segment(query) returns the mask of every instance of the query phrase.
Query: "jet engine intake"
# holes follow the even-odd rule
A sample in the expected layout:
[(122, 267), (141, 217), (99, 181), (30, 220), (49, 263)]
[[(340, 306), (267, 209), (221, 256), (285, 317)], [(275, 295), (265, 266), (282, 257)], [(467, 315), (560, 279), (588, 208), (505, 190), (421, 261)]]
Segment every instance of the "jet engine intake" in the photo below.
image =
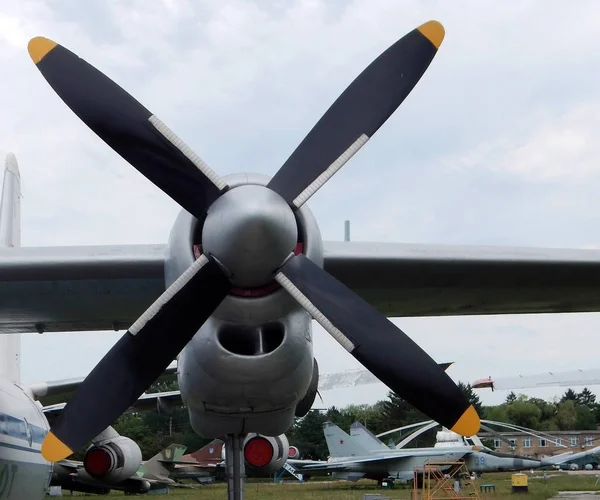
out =
[(84, 469), (91, 476), (99, 481), (107, 484), (112, 483), (118, 483), (125, 480), (135, 474), (141, 465), (142, 461), (142, 454), (138, 445), (132, 440), (124, 436), (121, 436), (92, 445), (86, 452), (83, 462)]

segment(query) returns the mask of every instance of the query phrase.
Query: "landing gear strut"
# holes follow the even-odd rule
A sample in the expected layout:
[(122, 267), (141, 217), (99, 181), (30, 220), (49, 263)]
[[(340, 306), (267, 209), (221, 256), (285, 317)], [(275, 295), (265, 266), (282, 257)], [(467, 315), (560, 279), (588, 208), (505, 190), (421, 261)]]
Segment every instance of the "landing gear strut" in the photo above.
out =
[(228, 495), (228, 500), (243, 500), (244, 496), (245, 464), (243, 454), (243, 437), (238, 434), (228, 434), (225, 439), (225, 454), (226, 472)]

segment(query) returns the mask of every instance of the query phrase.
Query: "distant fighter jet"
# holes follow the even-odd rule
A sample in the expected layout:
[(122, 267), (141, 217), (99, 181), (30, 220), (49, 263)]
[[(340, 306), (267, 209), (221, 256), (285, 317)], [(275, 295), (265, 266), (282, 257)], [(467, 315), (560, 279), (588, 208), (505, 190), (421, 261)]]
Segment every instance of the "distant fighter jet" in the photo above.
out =
[[(452, 441), (442, 441), (433, 447), (392, 449), (376, 437), (360, 422), (355, 422), (349, 435), (332, 422), (324, 423), (324, 431), (330, 456), (327, 462), (301, 464), (288, 461), (297, 471), (307, 474), (314, 472), (331, 472), (333, 477), (353, 481), (365, 478), (377, 480), (381, 485), (384, 481), (405, 480), (413, 480), (415, 467), (421, 467), (430, 462), (450, 462), (455, 463), (461, 460), (465, 462), (469, 471), (478, 473), (489, 472), (526, 470), (543, 466), (541, 461), (518, 456), (498, 453), (482, 446), (468, 446), (456, 433), (451, 433), (454, 437)], [(441, 465), (441, 470), (446, 473), (456, 465)]]

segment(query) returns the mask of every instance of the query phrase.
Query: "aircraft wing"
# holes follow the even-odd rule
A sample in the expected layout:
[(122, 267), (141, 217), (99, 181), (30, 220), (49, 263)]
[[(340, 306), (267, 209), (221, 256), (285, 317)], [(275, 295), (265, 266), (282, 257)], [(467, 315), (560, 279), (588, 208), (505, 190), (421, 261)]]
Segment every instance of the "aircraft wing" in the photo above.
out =
[(50, 332), (116, 330), (128, 328), (165, 289), (164, 276), (164, 264), (166, 253), (166, 245), (131, 245), (123, 246), (38, 247), (34, 248), (0, 248), (0, 332), (7, 333)]
[[(84, 381), (85, 377), (76, 378), (46, 382), (42, 382), (30, 384), (22, 384), (24, 389), (28, 391), (32, 398), (39, 401), (45, 407), (56, 406), (69, 400), (74, 394), (79, 386)], [(171, 366), (166, 369), (156, 382), (165, 382), (177, 380), (177, 366)], [(156, 397), (154, 400), (154, 408), (156, 408)]]
[(392, 317), (491, 314), (581, 312), (600, 312), (600, 251), (592, 250), (527, 248), (352, 242), (324, 242), (326, 270), (385, 314)]
[[(422, 449), (416, 452), (407, 450), (401, 453), (382, 454), (374, 456), (355, 459), (350, 458), (343, 460), (315, 462), (303, 464), (301, 460), (295, 460), (287, 459), (289, 463), (300, 472), (309, 471), (319, 471), (323, 472), (330, 471), (353, 471), (357, 465), (384, 465), (390, 462), (395, 462), (417, 457), (429, 457), (433, 458), (443, 456), (449, 452), (449, 448), (441, 448), (437, 450), (433, 448), (425, 453)], [(472, 449), (466, 449), (461, 451), (463, 457), (472, 453)]]
[[(66, 405), (65, 399), (69, 399), (83, 379), (81, 378), (64, 381), (35, 384), (30, 385), (29, 388), (43, 405), (43, 411), (49, 421), (57, 417)], [(320, 374), (318, 389), (324, 391), (380, 382), (366, 370), (350, 370), (343, 372)], [(179, 390), (142, 394), (134, 404), (129, 408), (127, 412), (151, 411), (161, 407), (183, 405), (183, 401)], [(167, 368), (158, 381), (176, 380), (176, 366)], [(452, 363), (443, 363), (444, 368)]]
[[(162, 405), (167, 404), (165, 405), (179, 406), (183, 404), (179, 389), (174, 391), (161, 392), (157, 393), (143, 394), (138, 399), (127, 411), (127, 413), (157, 410)], [(65, 402), (64, 402), (43, 406), (43, 412), (50, 423), (62, 412), (67, 403)]]
[[(324, 242), (325, 269), (385, 314), (392, 317), (413, 316), (519, 313), (588, 312), (600, 311), (600, 251), (592, 250), (462, 246), (353, 242)], [(167, 253), (167, 245), (128, 245), (124, 246), (101, 246), (0, 248), (0, 332), (8, 333), (53, 332), (123, 329), (128, 328), (164, 290), (164, 266)]]
[(493, 390), (508, 390), (549, 387), (551, 386), (568, 387), (597, 385), (600, 384), (600, 370), (596, 369), (583, 370), (579, 369), (578, 370), (558, 372), (550, 372), (528, 375), (517, 375), (512, 377), (492, 378), (491, 377), (479, 379), (473, 382), (472, 387), (477, 389), (482, 388), (490, 388)]
[(416, 456), (408, 452), (405, 454), (398, 454), (354, 459), (326, 462), (327, 461), (303, 463), (301, 460), (294, 460), (288, 459), (287, 462), (300, 472), (311, 471), (318, 471), (322, 472), (333, 471), (351, 471), (358, 465), (368, 464), (371, 465), (380, 465), (388, 463), (391, 461), (401, 461)]

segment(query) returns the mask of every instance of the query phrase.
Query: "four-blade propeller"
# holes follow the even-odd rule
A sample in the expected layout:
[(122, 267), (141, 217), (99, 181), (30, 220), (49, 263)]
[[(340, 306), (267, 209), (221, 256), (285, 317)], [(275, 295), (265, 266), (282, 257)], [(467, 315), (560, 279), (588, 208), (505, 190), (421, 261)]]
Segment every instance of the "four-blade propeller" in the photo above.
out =
[[(52, 428), (42, 445), (42, 454), (49, 461), (61, 460), (94, 438), (132, 405), (179, 353), (237, 283), (235, 274), (225, 270), (218, 251), (207, 251), (186, 270), (129, 329), (87, 377)], [(160, 120), (109, 78), (65, 48), (45, 38), (37, 37), (29, 42), (29, 55), (53, 89), (82, 121), (136, 169), (196, 217), (203, 220), (224, 203), (214, 203), (226, 193), (222, 200), (237, 202), (232, 189), (196, 155)], [(274, 279), (347, 350), (391, 389), (430, 417), (460, 434), (470, 436), (479, 431), (479, 417), (459, 388), (437, 364), (407, 336), (384, 316), (303, 255), (282, 259), (296, 228), (281, 240), (281, 249), (264, 279)], [(444, 29), (438, 22), (430, 21), (409, 33), (389, 48), (361, 73), (332, 105), (267, 185), (254, 192), (251, 200), (270, 200), (277, 194), (287, 210), (297, 210), (363, 146), (405, 99), (429, 66), (444, 37)], [(212, 246), (218, 249), (228, 246), (226, 241)], [(241, 227), (238, 219), (232, 223), (231, 228)], [(270, 195), (262, 196), (260, 189), (269, 190)]]

